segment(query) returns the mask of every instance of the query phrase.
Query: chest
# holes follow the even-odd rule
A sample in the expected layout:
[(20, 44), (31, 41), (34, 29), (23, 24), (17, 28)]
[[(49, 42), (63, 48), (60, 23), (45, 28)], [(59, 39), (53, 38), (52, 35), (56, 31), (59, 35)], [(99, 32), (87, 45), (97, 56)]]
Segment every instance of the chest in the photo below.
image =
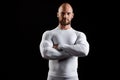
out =
[(77, 38), (77, 37), (74, 31), (58, 31), (53, 34), (53, 38), (52, 39), (54, 44), (74, 44)]

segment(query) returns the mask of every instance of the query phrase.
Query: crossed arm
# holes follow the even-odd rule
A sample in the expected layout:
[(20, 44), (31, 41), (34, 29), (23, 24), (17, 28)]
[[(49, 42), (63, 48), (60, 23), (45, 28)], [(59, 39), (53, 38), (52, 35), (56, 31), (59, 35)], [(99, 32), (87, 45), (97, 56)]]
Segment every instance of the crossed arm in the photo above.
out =
[(57, 49), (57, 45), (53, 45), (52, 38), (52, 37), (49, 31), (47, 31), (43, 34), (42, 39), (42, 40), (40, 44), (40, 50), (42, 57), (46, 59), (57, 60), (66, 58), (72, 56), (68, 53), (67, 53), (64, 51), (63, 50), (61, 51)]
[(89, 51), (89, 43), (87, 42), (86, 35), (84, 33), (80, 32), (78, 32), (77, 35), (77, 39), (74, 45), (63, 44), (58, 46), (59, 49), (61, 49), (66, 52), (73, 56), (83, 57), (88, 55)]
[(54, 60), (62, 59), (72, 56), (79, 56), (80, 57), (87, 56), (89, 51), (89, 44), (86, 39), (86, 37), (84, 33), (81, 33), (77, 34), (77, 39), (74, 45), (62, 44), (63, 45), (53, 44), (52, 39), (52, 37), (49, 31), (48, 31), (44, 33), (42, 39), (41, 43), (40, 44), (40, 51), (43, 58)]

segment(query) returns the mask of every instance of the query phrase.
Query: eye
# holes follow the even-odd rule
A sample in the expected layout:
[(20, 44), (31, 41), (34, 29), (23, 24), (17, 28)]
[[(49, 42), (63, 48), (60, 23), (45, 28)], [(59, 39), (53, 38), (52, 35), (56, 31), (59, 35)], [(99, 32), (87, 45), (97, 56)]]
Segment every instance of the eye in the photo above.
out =
[(67, 15), (70, 15), (70, 12), (68, 12)]
[(64, 15), (66, 13), (63, 12), (60, 14)]

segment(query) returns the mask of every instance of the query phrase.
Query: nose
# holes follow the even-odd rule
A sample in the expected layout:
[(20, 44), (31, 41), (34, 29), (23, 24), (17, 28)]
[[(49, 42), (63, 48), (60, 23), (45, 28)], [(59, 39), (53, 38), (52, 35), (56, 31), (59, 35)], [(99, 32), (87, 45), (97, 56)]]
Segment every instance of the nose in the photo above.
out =
[(68, 16), (66, 12), (63, 16), (64, 18), (68, 18), (66, 17)]

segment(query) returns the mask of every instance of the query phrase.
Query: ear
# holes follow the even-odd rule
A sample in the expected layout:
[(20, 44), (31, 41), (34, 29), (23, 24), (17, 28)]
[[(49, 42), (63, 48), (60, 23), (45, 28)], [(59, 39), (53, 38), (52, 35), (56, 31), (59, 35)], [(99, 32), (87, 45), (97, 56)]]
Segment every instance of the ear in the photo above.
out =
[(59, 13), (57, 11), (57, 17), (59, 17)]
[(74, 18), (74, 13), (72, 13), (72, 18)]

